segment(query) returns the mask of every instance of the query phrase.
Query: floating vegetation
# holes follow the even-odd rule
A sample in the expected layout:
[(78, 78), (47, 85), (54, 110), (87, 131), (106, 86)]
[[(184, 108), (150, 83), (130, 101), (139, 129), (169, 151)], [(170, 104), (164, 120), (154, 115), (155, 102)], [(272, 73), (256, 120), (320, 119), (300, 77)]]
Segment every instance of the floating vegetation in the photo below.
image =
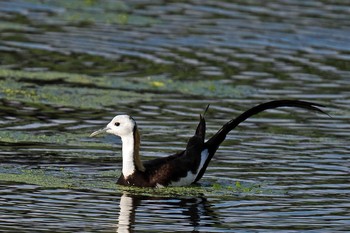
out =
[(160, 88), (163, 90), (170, 92), (178, 92), (184, 94), (191, 95), (219, 97), (227, 97), (242, 98), (256, 93), (258, 89), (248, 86), (244, 85), (234, 86), (220, 81), (214, 80), (206, 80), (190, 81), (174, 80), (163, 77), (152, 77), (154, 78), (149, 78), (149, 82), (152, 87)]
[(200, 184), (182, 187), (178, 187), (152, 188), (145, 188), (125, 186), (118, 186), (119, 189), (135, 195), (152, 196), (166, 196), (173, 197), (177, 196), (181, 197), (196, 196), (202, 195), (207, 196), (218, 196), (222, 197), (227, 196), (241, 195), (264, 194), (271, 194), (273, 191), (264, 189), (259, 185), (257, 184), (237, 182), (232, 184), (228, 184), (221, 181), (217, 181), (211, 185), (207, 184)]
[[(53, 18), (57, 18), (73, 24), (86, 25), (100, 23), (108, 24), (131, 25), (139, 25), (141, 26), (155, 24), (158, 20), (154, 17), (139, 15), (132, 12), (131, 6), (121, 1), (110, 1), (112, 0), (103, 1), (103, 4), (97, 3), (101, 1), (87, 0), (76, 0), (74, 1), (65, 0), (61, 1), (47, 1), (44, 3), (47, 8), (57, 13), (51, 16)], [(38, 0), (30, 0), (33, 4), (43, 5), (43, 2)]]
[[(117, 104), (119, 102), (132, 102), (140, 100), (151, 100), (152, 94), (148, 93), (139, 93), (129, 90), (121, 90), (116, 87), (116, 90), (105, 89), (89, 88), (89, 85), (94, 85), (95, 80), (98, 86), (99, 80), (88, 76), (53, 72), (35, 72), (17, 71), (0, 69), (0, 78), (4, 78), (0, 82), (0, 97), (5, 98), (8, 100), (14, 100), (26, 102), (39, 103), (58, 106), (73, 107), (87, 109), (91, 108), (96, 109)], [(49, 82), (45, 85), (41, 82)], [(57, 80), (60, 84), (53, 82)], [(51, 81), (54, 85), (49, 85)], [(32, 82), (29, 86), (28, 82)], [(65, 88), (61, 88), (63, 84)]]
[[(71, 134), (67, 133), (63, 134), (45, 135), (44, 133), (38, 133), (34, 134), (29, 131), (19, 131), (21, 130), (12, 131), (2, 130), (0, 133), (0, 142), (14, 143), (23, 142), (28, 143), (32, 143), (41, 144), (39, 143), (48, 144), (62, 144), (67, 145), (92, 146), (90, 147), (98, 146), (100, 147), (104, 144), (100, 142), (96, 143), (91, 141), (87, 142), (81, 141), (81, 138), (87, 137), (89, 135), (79, 134)], [(109, 144), (105, 144), (106, 146), (110, 146)]]
[(271, 194), (271, 190), (264, 189), (257, 184), (237, 182), (230, 184), (218, 181), (211, 185), (207, 184), (195, 185), (184, 187), (147, 188), (123, 186), (117, 185), (116, 182), (119, 172), (115, 171), (106, 171), (91, 175), (77, 175), (72, 173), (67, 169), (60, 169), (54, 172), (41, 169), (23, 169), (15, 172), (11, 169), (1, 168), (0, 181), (15, 182), (36, 185), (48, 188), (81, 189), (86, 189), (90, 190), (99, 189), (112, 190), (118, 193), (128, 192), (134, 195), (153, 196), (185, 197), (202, 195), (207, 196), (220, 196), (220, 197), (236, 195), (242, 195)]
[(98, 109), (102, 107), (112, 106), (119, 102), (134, 102), (139, 100), (150, 101), (154, 98), (154, 91), (175, 92), (189, 95), (200, 96), (227, 97), (242, 98), (256, 93), (256, 89), (249, 86), (234, 86), (215, 80), (184, 81), (178, 80), (173, 80), (169, 78), (160, 76), (145, 78), (117, 78), (100, 76), (94, 77), (85, 75), (56, 72), (42, 72), (18, 71), (6, 69), (0, 69), (0, 97), (4, 97), (10, 100), (47, 104), (50, 105), (72, 107), (90, 109), (88, 108)]
[(31, 28), (23, 24), (11, 22), (0, 22), (0, 31), (17, 31), (30, 30), (28, 29), (32, 30)]
[(75, 183), (74, 180), (63, 177), (48, 176), (43, 170), (39, 170), (33, 169), (32, 170), (28, 169), (29, 170), (22, 170), (17, 173), (0, 173), (0, 180), (3, 181), (7, 181), (21, 183), (31, 184), (45, 187), (66, 188), (72, 188), (74, 183)]
[(102, 12), (97, 12), (96, 16), (96, 11), (90, 12), (85, 11), (79, 12), (75, 12), (68, 14), (59, 15), (59, 18), (72, 23), (77, 24), (86, 24), (86, 25), (98, 23), (112, 24), (127, 25), (127, 24), (143, 26), (144, 25), (151, 25), (158, 21), (153, 18), (149, 17), (130, 14), (126, 13)]

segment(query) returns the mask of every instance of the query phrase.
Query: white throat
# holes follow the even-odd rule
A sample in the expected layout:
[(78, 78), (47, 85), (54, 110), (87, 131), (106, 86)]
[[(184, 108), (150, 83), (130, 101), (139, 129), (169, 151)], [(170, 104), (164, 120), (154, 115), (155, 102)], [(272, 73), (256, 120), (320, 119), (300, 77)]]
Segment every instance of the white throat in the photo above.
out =
[(135, 172), (136, 168), (135, 169), (134, 152), (134, 139), (133, 134), (128, 134), (130, 135), (124, 136), (122, 138), (122, 172), (125, 178), (131, 175)]

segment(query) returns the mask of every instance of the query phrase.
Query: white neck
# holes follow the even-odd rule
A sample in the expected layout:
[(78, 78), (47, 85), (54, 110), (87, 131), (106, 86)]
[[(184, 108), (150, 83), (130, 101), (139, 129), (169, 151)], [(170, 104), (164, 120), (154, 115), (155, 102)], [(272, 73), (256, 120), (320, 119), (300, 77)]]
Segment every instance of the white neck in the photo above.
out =
[(134, 139), (133, 134), (128, 134), (130, 135), (124, 136), (122, 138), (122, 172), (125, 178), (131, 175), (135, 172), (136, 168), (135, 169), (134, 152)]

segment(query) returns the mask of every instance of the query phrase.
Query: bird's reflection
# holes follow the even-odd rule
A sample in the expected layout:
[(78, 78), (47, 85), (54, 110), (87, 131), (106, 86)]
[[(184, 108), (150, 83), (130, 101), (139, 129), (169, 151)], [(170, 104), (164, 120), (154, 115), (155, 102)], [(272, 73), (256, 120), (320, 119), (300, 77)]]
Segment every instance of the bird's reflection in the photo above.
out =
[(134, 199), (129, 195), (128, 195), (124, 192), (120, 200), (120, 210), (118, 219), (117, 232), (132, 232), (132, 229), (131, 229), (134, 224), (135, 220), (135, 213), (136, 205)]
[[(182, 197), (154, 197), (139, 195), (135, 195), (125, 191), (120, 199), (120, 209), (117, 226), (117, 232), (134, 232), (135, 224), (135, 219), (137, 219), (136, 211), (142, 205), (143, 212), (148, 210), (153, 213), (155, 204), (159, 210), (165, 209), (171, 213), (172, 213), (172, 208), (176, 209), (180, 209), (183, 216), (183, 220), (187, 218), (187, 222), (180, 222), (184, 225), (193, 227), (192, 232), (198, 232), (197, 230), (200, 224), (201, 219), (205, 218), (207, 222), (218, 222), (217, 218), (215, 214), (210, 205), (205, 197), (190, 197), (186, 198)], [(165, 211), (159, 211), (163, 213)]]

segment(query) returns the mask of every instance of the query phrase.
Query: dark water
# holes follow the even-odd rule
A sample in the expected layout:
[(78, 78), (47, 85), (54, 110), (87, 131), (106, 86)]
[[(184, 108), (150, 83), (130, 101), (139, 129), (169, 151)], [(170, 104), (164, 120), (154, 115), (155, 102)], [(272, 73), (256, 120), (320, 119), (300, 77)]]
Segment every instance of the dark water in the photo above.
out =
[[(16, 1), (0, 1), (0, 231), (5, 232), (226, 232), (325, 232), (350, 231), (350, 145), (350, 4), (346, 1), (234, 1), (191, 1), (177, 2), (147, 1)], [(181, 189), (152, 190), (126, 189), (116, 186), (115, 182), (121, 169), (120, 140), (112, 137), (88, 139), (91, 132), (107, 124), (114, 115), (124, 113), (132, 115), (137, 121), (142, 134), (142, 154), (144, 160), (167, 155), (184, 148), (187, 139), (194, 131), (199, 116), (209, 102), (211, 106), (207, 115), (208, 137), (217, 131), (222, 124), (258, 103), (281, 98), (300, 99), (321, 103), (332, 117), (296, 109), (283, 108), (266, 112), (252, 118), (231, 132), (211, 163), (199, 186)]]

